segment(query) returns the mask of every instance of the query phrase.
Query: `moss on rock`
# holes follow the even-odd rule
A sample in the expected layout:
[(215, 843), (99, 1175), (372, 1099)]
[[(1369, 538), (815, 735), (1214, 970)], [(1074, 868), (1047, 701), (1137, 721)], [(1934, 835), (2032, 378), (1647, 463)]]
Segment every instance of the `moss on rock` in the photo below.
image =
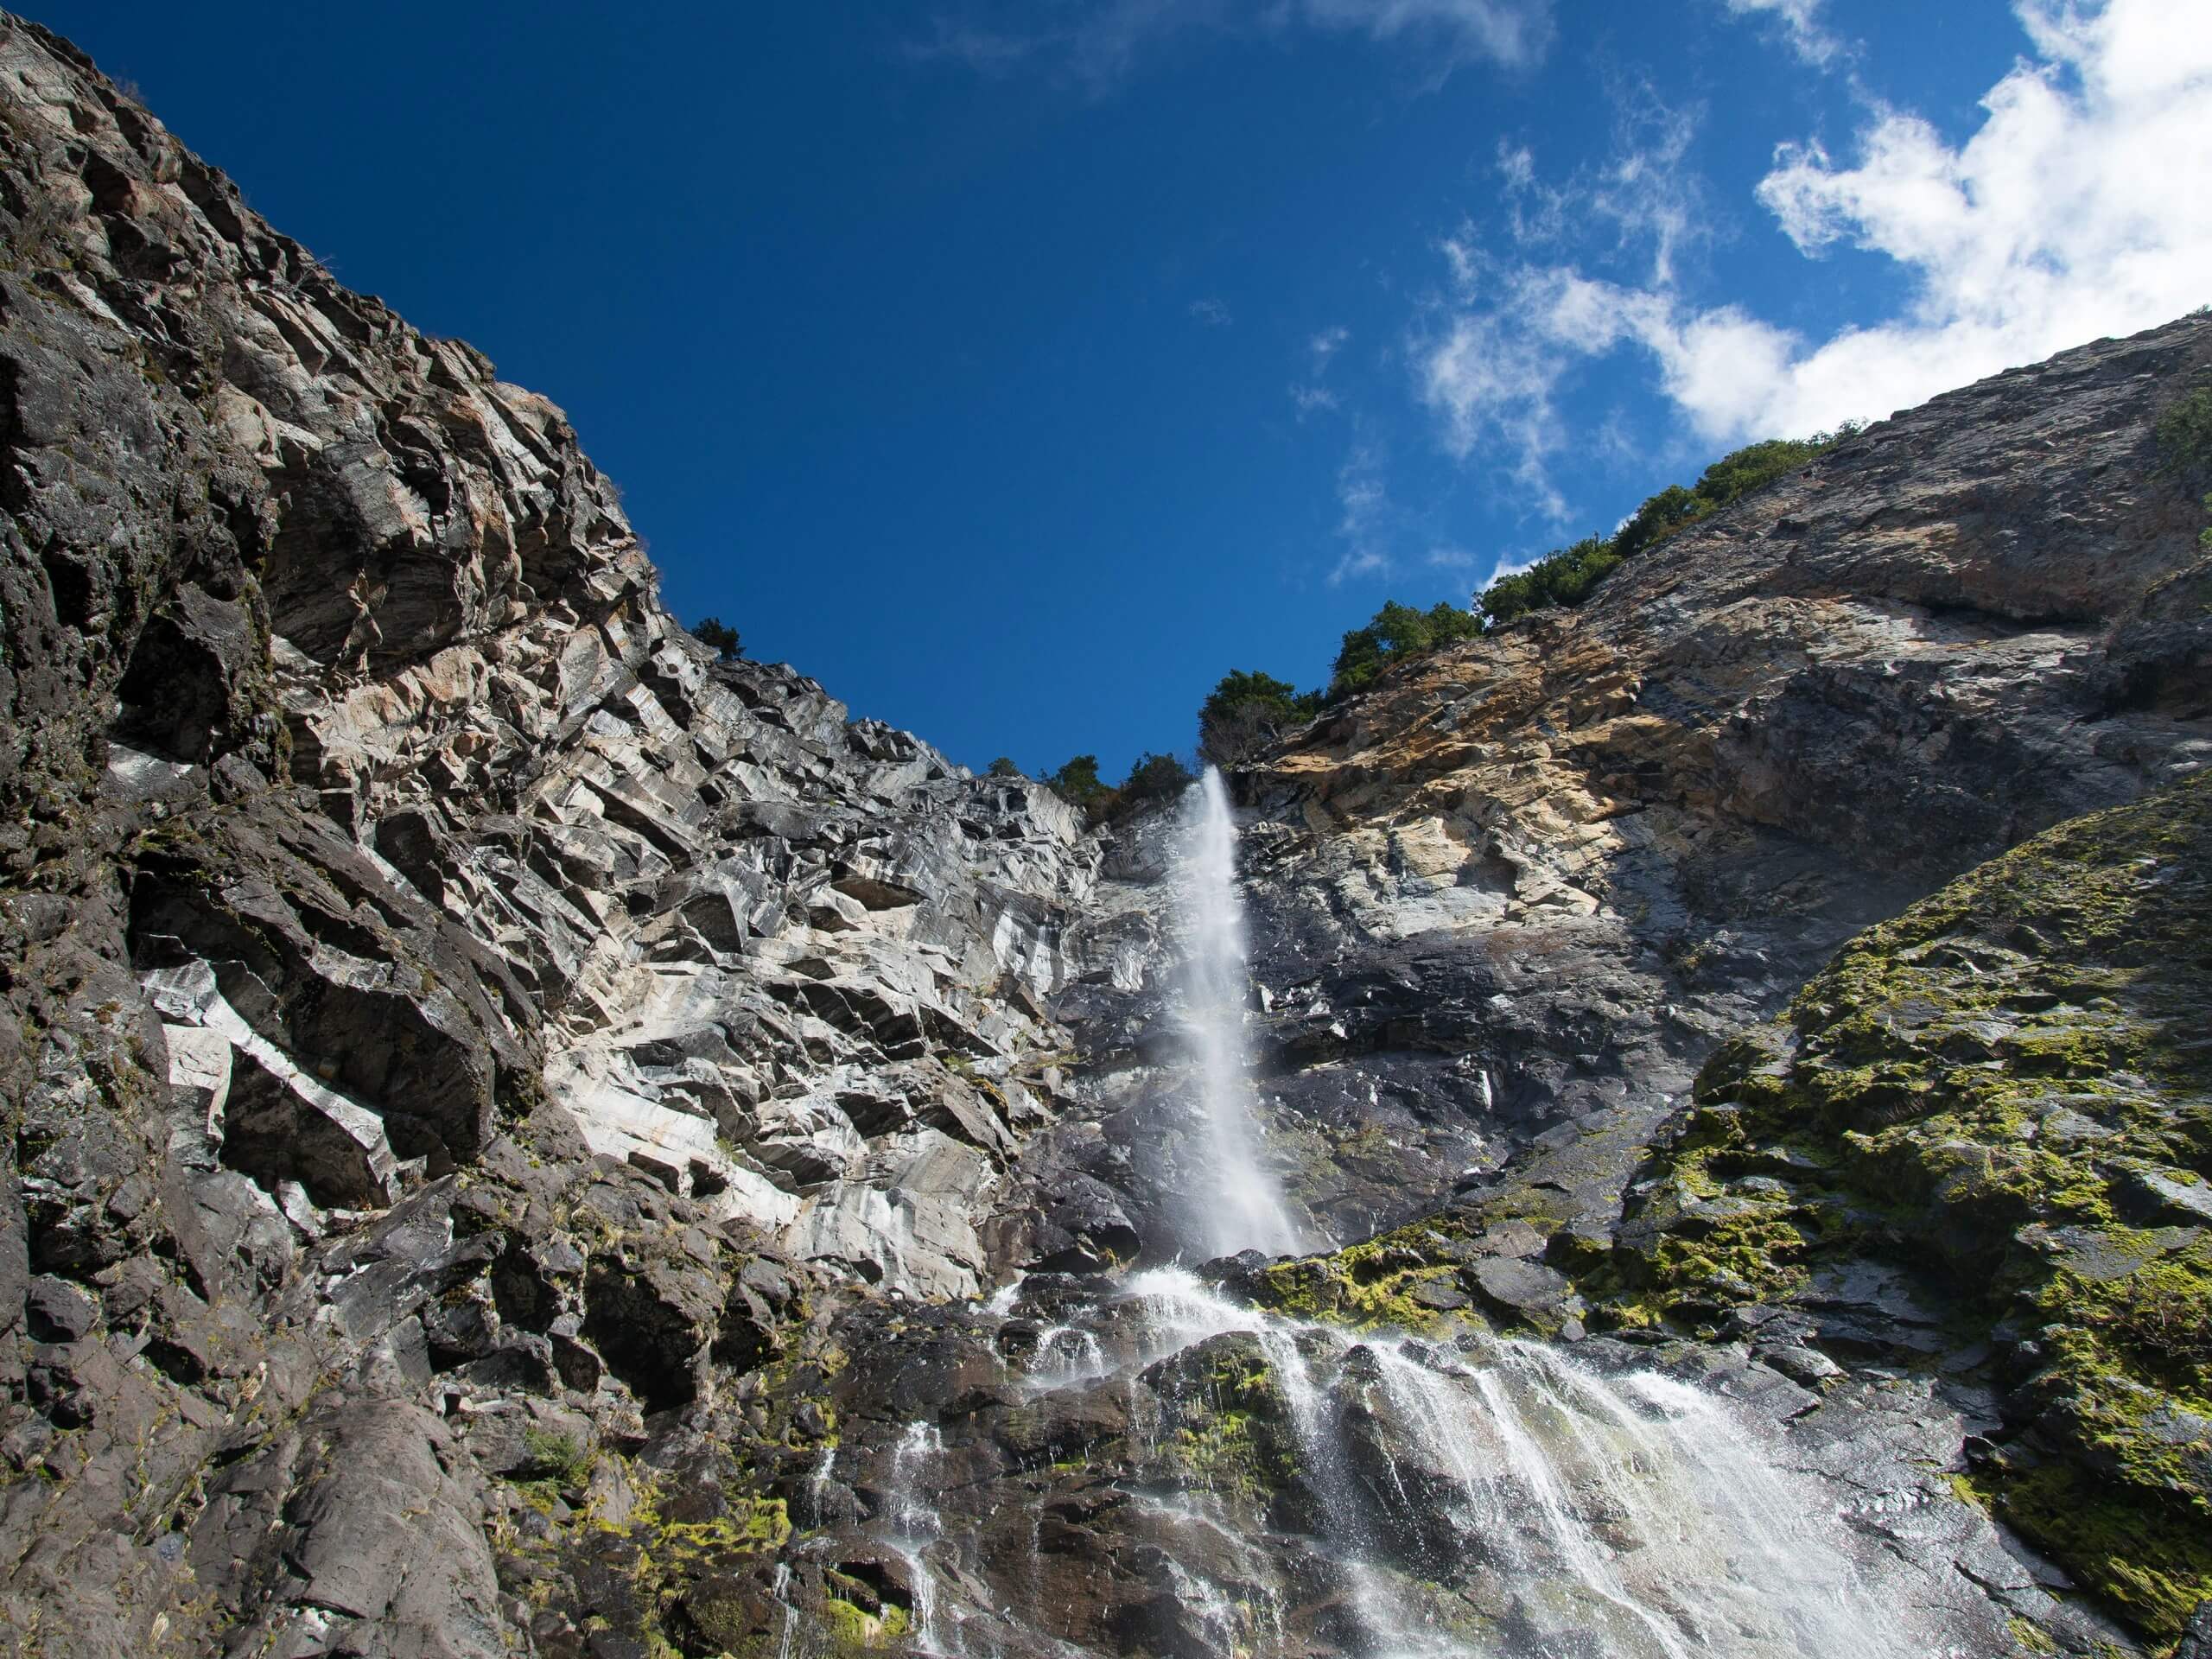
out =
[(1974, 1492), (2151, 1637), (2172, 1637), (2212, 1587), (2212, 773), (2147, 799), (2058, 825), (1853, 940), (1777, 1020), (1729, 1041), (1702, 1069), (1690, 1108), (1650, 1159), (1611, 1255), (1576, 1270), (1599, 1324), (1704, 1329), (1733, 1306), (1788, 1302), (1868, 1260), (1904, 1274), (1942, 1321), (1954, 1351), (1991, 1338), (2022, 1430), (1971, 1477)]

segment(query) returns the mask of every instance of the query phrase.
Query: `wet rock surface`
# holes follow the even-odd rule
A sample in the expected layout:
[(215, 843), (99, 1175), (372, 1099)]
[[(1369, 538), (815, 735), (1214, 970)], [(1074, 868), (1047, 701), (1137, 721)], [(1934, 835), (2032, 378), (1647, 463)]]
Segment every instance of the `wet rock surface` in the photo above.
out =
[[(2037, 1152), (2097, 1172), (2109, 1212), (2024, 1217), (2024, 1243), (1974, 1207), (2010, 1189), (2012, 1147), (1904, 1139), (1944, 1164), (1908, 1234), (1943, 1259), (2031, 1261), (2075, 1308), (1961, 1337), (1955, 1299), (1895, 1250), (1791, 1262), (1783, 1224), (1863, 1228), (1819, 1148), (1759, 1135), (1760, 1155), (1713, 1179), (1669, 1185), (1731, 1103), (1677, 1109), (1731, 1033), (1778, 1010), (1854, 931), (2047, 825), (2192, 772), (2207, 733), (2203, 569), (2190, 482), (2153, 467), (2151, 423), (2212, 353), (2195, 319), (1941, 398), (1624, 569), (1581, 612), (1538, 620), (1395, 674), (1236, 781), (1267, 1157), (1328, 1255), (1212, 1262), (1163, 1302), (1132, 1267), (1180, 1254), (1202, 1138), (1176, 966), (1186, 950), (1172, 812), (1103, 833), (1041, 785), (976, 777), (783, 666), (719, 661), (663, 608), (613, 490), (557, 410), (343, 287), (62, 41), (0, 18), (0, 1632), (25, 1654), (541, 1655), (582, 1659), (991, 1647), (1000, 1654), (1360, 1652), (1382, 1624), (1536, 1651), (1656, 1643), (1587, 1564), (1622, 1551), (1668, 1614), (1745, 1630), (1748, 1653), (1821, 1643), (1755, 1597), (1696, 1598), (1637, 1471), (1700, 1446), (1821, 1510), (1961, 1651), (2189, 1640), (2185, 1560), (2145, 1597), (2053, 1533), (2078, 1473), (2098, 1502), (2202, 1503), (2202, 1396), (2193, 1373), (2066, 1370), (2077, 1344), (2166, 1318), (2140, 1273), (2196, 1274), (2210, 1170), (2164, 1074), (2062, 1057), (2032, 1115)], [(1564, 1470), (1573, 1494), (1529, 1555), (1464, 1548), (1485, 1488), (1472, 1469)], [(1941, 1025), (1955, 1064), (2008, 1065), (2094, 1035), (2025, 1003)], [(1955, 950), (2042, 996), (2030, 968), (2061, 957), (2037, 931)], [(1713, 1065), (1811, 1065), (1769, 1028)], [(1519, 1389), (1541, 1456), (1497, 1439)], [(1632, 1284), (1633, 1262), (1696, 1260), (1713, 1271)]]

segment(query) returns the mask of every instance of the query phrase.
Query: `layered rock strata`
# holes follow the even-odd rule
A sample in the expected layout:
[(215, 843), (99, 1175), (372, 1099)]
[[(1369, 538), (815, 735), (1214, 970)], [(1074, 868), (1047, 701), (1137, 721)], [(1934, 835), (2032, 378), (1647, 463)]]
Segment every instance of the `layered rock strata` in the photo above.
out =
[(4, 385), (6, 807), (8, 1201), (0, 1219), (0, 1318), (10, 1351), (0, 1624), (26, 1652), (382, 1649), (497, 1653), (521, 1637), (494, 1577), (492, 1547), (532, 1440), (588, 1455), (759, 1362), (804, 1285), (824, 1277), (893, 1298), (970, 1295), (1003, 1268), (994, 1217), (1019, 1203), (1010, 1156), (1049, 1112), (1065, 1039), (1040, 1000), (1065, 975), (1055, 939), (1096, 862), (1077, 814), (1037, 785), (976, 780), (916, 739), (861, 720), (788, 669), (718, 662), (671, 621), (617, 500), (556, 408), (345, 289), (59, 41), (12, 21), (0, 25), (0, 126), (10, 268), (0, 272), (0, 385)]

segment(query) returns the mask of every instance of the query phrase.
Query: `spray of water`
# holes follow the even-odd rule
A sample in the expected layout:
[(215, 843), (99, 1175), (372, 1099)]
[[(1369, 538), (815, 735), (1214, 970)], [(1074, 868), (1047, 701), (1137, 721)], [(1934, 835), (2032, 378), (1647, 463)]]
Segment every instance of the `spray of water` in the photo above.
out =
[(1236, 871), (1236, 830), (1219, 772), (1209, 766), (1187, 802), (1182, 873), (1189, 950), (1184, 985), (1194, 1076), (1204, 1121), (1205, 1178), (1193, 1198), (1192, 1236), (1206, 1255), (1225, 1255), (1252, 1248), (1270, 1255), (1296, 1253), (1307, 1246), (1262, 1158), (1263, 1135), (1254, 1115), (1245, 1032), (1247, 984), (1245, 935)]

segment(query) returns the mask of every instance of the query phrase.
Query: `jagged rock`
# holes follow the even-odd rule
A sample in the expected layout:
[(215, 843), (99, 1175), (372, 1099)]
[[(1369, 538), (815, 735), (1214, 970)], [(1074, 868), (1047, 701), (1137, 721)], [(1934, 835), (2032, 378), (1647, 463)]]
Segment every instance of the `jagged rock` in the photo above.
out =
[(492, 1555), (476, 1522), (482, 1501), (468, 1483), (448, 1473), (456, 1451), (442, 1424), (428, 1412), (397, 1402), (374, 1402), (319, 1411), (269, 1456), (238, 1465), (218, 1482), (192, 1558), (195, 1573), (217, 1583), (251, 1583), (260, 1605), (238, 1604), (241, 1634), (278, 1650), (362, 1650), (422, 1655), (493, 1656), (505, 1649)]
[(1573, 1293), (1572, 1282), (1564, 1275), (1543, 1265), (1512, 1256), (1496, 1256), (1479, 1261), (1468, 1271), (1473, 1287), (1486, 1304), (1510, 1318), (1539, 1319), (1557, 1309)]
[(2212, 1659), (2212, 1599), (2200, 1604), (2189, 1623), (2175, 1651), (2175, 1659)]

